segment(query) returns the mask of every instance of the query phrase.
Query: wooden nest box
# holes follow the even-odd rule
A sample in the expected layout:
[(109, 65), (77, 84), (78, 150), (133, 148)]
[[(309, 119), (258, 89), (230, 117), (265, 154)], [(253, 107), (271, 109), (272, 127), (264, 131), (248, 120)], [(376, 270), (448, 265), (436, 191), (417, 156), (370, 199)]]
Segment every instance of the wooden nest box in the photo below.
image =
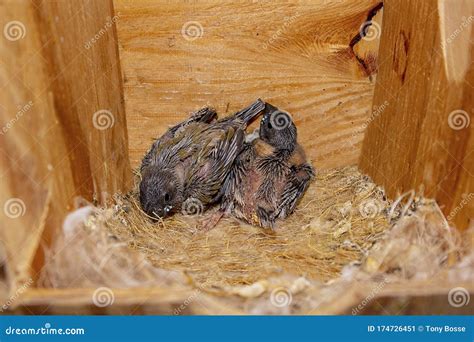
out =
[[(259, 97), (291, 113), (298, 128), (299, 139), (317, 170), (356, 165), (386, 191), (391, 199), (411, 190), (436, 200), (452, 226), (466, 231), (474, 216), (474, 139), (472, 117), (474, 110), (474, 57), (472, 21), (463, 26), (463, 20), (472, 20), (474, 12), (472, 2), (397, 0), (369, 0), (233, 3), (110, 0), (106, 1), (38, 1), (7, 2), (0, 7), (2, 22), (0, 77), (0, 109), (1, 207), (0, 249), (6, 261), (2, 270), (9, 286), (18, 286), (27, 279), (34, 279), (44, 262), (41, 246), (49, 246), (77, 197), (102, 205), (110, 203), (114, 193), (130, 191), (134, 170), (154, 138), (198, 108), (208, 105), (215, 107), (220, 115), (231, 114)], [(72, 297), (90, 296), (87, 289), (59, 290), (43, 289), (32, 286), (24, 300), (25, 306), (45, 305), (46, 299), (61, 306)], [(118, 298), (135, 304), (149, 297), (142, 294), (130, 299), (134, 292), (117, 291)], [(157, 297), (160, 290), (149, 290)]]

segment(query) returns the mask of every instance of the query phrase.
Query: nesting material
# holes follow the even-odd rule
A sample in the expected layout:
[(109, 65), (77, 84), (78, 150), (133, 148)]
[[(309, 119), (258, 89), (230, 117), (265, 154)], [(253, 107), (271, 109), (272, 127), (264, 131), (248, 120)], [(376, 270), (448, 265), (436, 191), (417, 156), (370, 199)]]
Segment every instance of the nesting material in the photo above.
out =
[(116, 198), (117, 204), (111, 208), (86, 207), (77, 211), (65, 221), (64, 234), (55, 243), (47, 257), (46, 266), (41, 277), (43, 285), (54, 287), (83, 287), (106, 286), (117, 288), (140, 286), (195, 289), (200, 294), (196, 300), (211, 296), (224, 308), (231, 308), (237, 312), (256, 314), (307, 314), (350, 313), (363, 300), (368, 302), (396, 285), (409, 289), (413, 282), (432, 284), (435, 278), (438, 284), (448, 281), (472, 283), (474, 279), (474, 268), (472, 246), (463, 245), (456, 229), (451, 228), (435, 202), (412, 196), (390, 203), (385, 200), (383, 191), (353, 167), (320, 172), (306, 193), (294, 214), (280, 223), (275, 231), (250, 226), (231, 218), (223, 218), (212, 231), (204, 232), (198, 230), (213, 212), (194, 216), (177, 215), (157, 223), (152, 223), (141, 210), (134, 193)]
[(71, 213), (65, 220), (63, 226), (63, 234), (59, 234), (51, 249), (45, 249), (46, 259), (46, 265), (40, 275), (39, 284), (45, 287), (61, 288), (74, 287), (86, 287), (106, 286), (112, 288), (121, 288), (155, 286), (164, 286), (183, 283), (184, 279), (180, 273), (158, 269), (152, 266), (141, 253), (129, 248), (127, 241), (121, 241), (104, 229), (106, 222), (112, 219), (115, 213), (112, 209), (100, 210), (91, 206), (85, 206)]
[[(233, 218), (223, 218), (213, 230), (203, 233), (198, 229), (212, 215), (212, 211), (192, 216), (177, 215), (154, 224), (140, 208), (135, 192), (124, 197), (117, 197), (117, 203), (113, 208), (105, 209), (86, 207), (69, 216), (64, 223), (64, 236), (56, 244), (56, 248), (52, 251), (48, 269), (47, 284), (54, 287), (69, 286), (75, 280), (67, 278), (67, 273), (59, 270), (77, 269), (77, 264), (82, 262), (87, 267), (94, 266), (91, 274), (84, 272), (87, 279), (93, 279), (99, 284), (117, 280), (124, 269), (137, 262), (127, 248), (142, 256), (159, 269), (177, 271), (187, 275), (195, 286), (214, 291), (225, 290), (232, 287), (251, 285), (261, 280), (286, 274), (321, 281), (325, 281), (337, 277), (344, 266), (351, 262), (360, 260), (368, 249), (374, 244), (389, 225), (386, 215), (388, 204), (384, 199), (383, 192), (373, 183), (354, 168), (343, 168), (319, 173), (302, 200), (294, 214), (279, 224), (275, 231), (250, 226)], [(123, 285), (136, 283), (136, 274), (129, 281), (125, 281)], [(111, 255), (117, 256), (118, 260), (113, 262)], [(61, 257), (53, 257), (61, 250)], [(61, 248), (65, 243), (69, 244), (68, 248)], [(75, 277), (80, 272), (73, 272)]]
[[(405, 204), (405, 209), (395, 202), (390, 209), (393, 221), (391, 226), (366, 254), (361, 261), (348, 264), (341, 270), (341, 276), (324, 283), (310, 281), (301, 293), (293, 290), (295, 282), (300, 279), (278, 279), (279, 287), (272, 287), (256, 300), (246, 302), (246, 311), (255, 314), (360, 314), (375, 298), (391, 295), (395, 292), (405, 295), (416, 289), (418, 294), (444, 294), (448, 300), (448, 291), (459, 286), (466, 286), (461, 290), (471, 289), (474, 281), (474, 250), (468, 242), (463, 244), (459, 232), (454, 228), (449, 226), (444, 216), (435, 201), (418, 198), (411, 198)], [(276, 293), (287, 301), (288, 305), (276, 306)], [(474, 236), (474, 231), (466, 231), (464, 237), (468, 240)]]
[(354, 167), (320, 173), (307, 192), (293, 215), (281, 222), (275, 231), (254, 227), (231, 218), (223, 218), (214, 229), (205, 233), (199, 231), (199, 226), (211, 216), (212, 212), (194, 216), (177, 215), (158, 223), (152, 223), (140, 210), (135, 196), (130, 196), (118, 205), (116, 214), (107, 223), (107, 229), (120, 241), (129, 241), (130, 248), (141, 251), (156, 267), (185, 272), (198, 287), (217, 290), (233, 286), (252, 284), (260, 280), (287, 273), (323, 281), (336, 277), (344, 265), (361, 258), (364, 251), (371, 247), (388, 225), (385, 212), (389, 203), (383, 202), (383, 193), (367, 178), (358, 173)]
[(434, 200), (419, 199), (417, 203), (413, 203), (416, 207), (416, 214), (412, 212), (403, 216), (391, 230), (386, 233), (386, 237), (374, 246), (365, 260), (364, 270), (370, 273), (378, 273), (393, 274), (402, 279), (427, 279), (435, 275), (443, 265), (453, 265), (459, 260), (462, 247), (458, 231), (450, 227), (444, 216)]

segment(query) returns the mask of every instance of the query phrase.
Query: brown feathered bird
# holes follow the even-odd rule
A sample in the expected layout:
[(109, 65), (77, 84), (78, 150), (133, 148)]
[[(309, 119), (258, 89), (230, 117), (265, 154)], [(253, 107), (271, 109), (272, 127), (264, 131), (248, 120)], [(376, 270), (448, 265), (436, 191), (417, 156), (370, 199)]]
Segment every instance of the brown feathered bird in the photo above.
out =
[[(267, 103), (258, 133), (259, 137), (251, 141), (246, 141), (242, 151), (236, 159), (223, 188), (224, 194), (221, 209), (226, 212), (253, 225), (269, 228), (274, 228), (277, 220), (285, 218), (292, 213), (314, 176), (314, 169), (308, 161), (302, 148), (297, 142), (297, 130), (289, 114)], [(246, 140), (252, 137), (248, 135)]]
[(207, 205), (217, 202), (222, 194), (221, 187), (232, 166), (235, 159), (242, 149), (245, 129), (250, 121), (263, 111), (265, 104), (259, 99), (251, 105), (229, 117), (214, 122), (217, 113), (212, 109), (208, 108), (202, 109), (194, 114), (187, 120), (169, 129), (164, 135), (154, 142), (151, 148), (144, 157), (141, 165), (140, 202), (143, 209), (149, 216), (162, 218), (180, 211), (186, 214), (196, 214), (205, 210)]

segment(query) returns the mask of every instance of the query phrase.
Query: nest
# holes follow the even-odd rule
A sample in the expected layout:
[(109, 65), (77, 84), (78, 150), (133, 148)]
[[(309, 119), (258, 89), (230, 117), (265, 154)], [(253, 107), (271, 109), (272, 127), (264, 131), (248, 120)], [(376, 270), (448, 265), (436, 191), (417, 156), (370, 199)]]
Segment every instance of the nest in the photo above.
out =
[[(223, 218), (213, 230), (203, 233), (199, 227), (212, 215), (212, 211), (196, 216), (177, 215), (153, 224), (140, 209), (135, 191), (125, 196), (116, 196), (116, 204), (110, 208), (84, 207), (75, 212), (76, 217), (65, 220), (64, 233), (54, 244), (41, 278), (43, 285), (52, 287), (93, 286), (127, 287), (140, 286), (180, 287), (195, 289), (201, 293), (219, 298), (227, 306), (231, 306), (248, 313), (308, 313), (341, 296), (355, 282), (385, 281), (396, 282), (432, 277), (445, 268), (454, 265), (464, 255), (456, 230), (449, 227), (435, 202), (413, 197), (392, 203), (387, 201), (382, 190), (353, 166), (320, 172), (299, 204), (294, 214), (280, 223), (274, 231), (251, 226), (230, 217)], [(278, 305), (290, 297), (292, 305)]]

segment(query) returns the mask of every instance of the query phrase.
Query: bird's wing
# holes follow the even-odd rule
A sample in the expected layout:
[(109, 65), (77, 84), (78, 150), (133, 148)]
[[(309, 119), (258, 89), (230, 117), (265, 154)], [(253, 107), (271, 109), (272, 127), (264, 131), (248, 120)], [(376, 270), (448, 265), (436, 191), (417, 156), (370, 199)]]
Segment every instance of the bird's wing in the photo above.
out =
[(233, 165), (230, 170), (220, 191), (222, 196), (221, 209), (227, 211), (232, 210), (235, 201), (241, 206), (243, 206), (245, 202), (243, 194), (241, 193), (242, 185), (248, 175), (248, 171), (256, 156), (253, 143), (244, 143), (242, 151), (235, 160)]
[(214, 132), (210, 132), (209, 143), (195, 159), (190, 169), (188, 180), (185, 185), (185, 198), (193, 197), (201, 201), (204, 205), (216, 202), (218, 198), (222, 194), (220, 190), (232, 166), (235, 159), (242, 149), (244, 134), (243, 130), (230, 127), (225, 131), (214, 130)]
[(184, 129), (190, 124), (198, 122), (201, 123), (210, 123), (217, 115), (215, 109), (208, 107), (204, 107), (195, 112), (192, 113), (188, 119), (173, 127), (168, 131), (173, 137), (180, 133)]
[(213, 108), (205, 107), (193, 113), (192, 113), (190, 117), (177, 125), (170, 128), (166, 133), (156, 140), (154, 142), (151, 147), (147, 152), (144, 157), (140, 169), (141, 171), (146, 167), (150, 165), (155, 159), (159, 153), (167, 150), (166, 148), (160, 149), (160, 147), (167, 146), (174, 146), (175, 142), (170, 141), (174, 139), (182, 134), (191, 124), (196, 123), (209, 123), (216, 118), (217, 113)]
[(273, 214), (275, 218), (284, 218), (293, 212), (299, 200), (302, 196), (308, 187), (315, 174), (313, 167), (310, 164), (306, 163), (304, 164), (291, 167), (291, 172), (288, 179), (281, 197), (280, 202), (277, 209)]
[(262, 184), (260, 186), (257, 191), (256, 197), (269, 203), (276, 203), (278, 199), (275, 188), (275, 182), (282, 179), (286, 178), (288, 171), (288, 166), (286, 162), (275, 153), (259, 158), (257, 168), (260, 174), (262, 174), (263, 178)]

